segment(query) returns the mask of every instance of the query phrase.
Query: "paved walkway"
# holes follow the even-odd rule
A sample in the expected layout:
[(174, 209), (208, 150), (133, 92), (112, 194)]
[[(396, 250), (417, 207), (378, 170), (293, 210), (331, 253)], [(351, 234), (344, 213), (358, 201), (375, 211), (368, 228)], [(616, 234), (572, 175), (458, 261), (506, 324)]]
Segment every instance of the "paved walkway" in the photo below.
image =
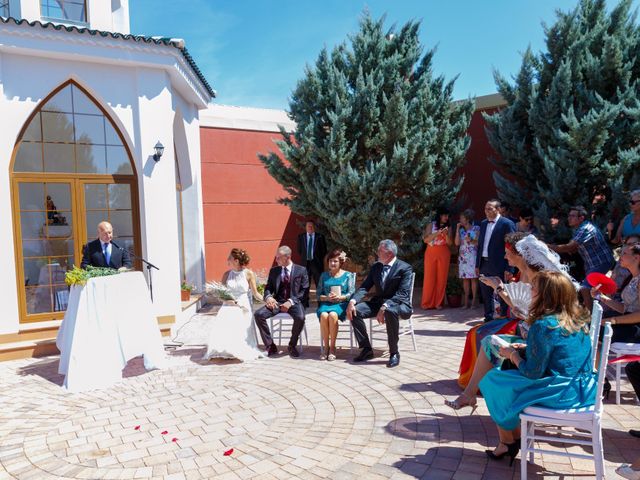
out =
[[(55, 357), (0, 363), (0, 478), (33, 479), (64, 478), (267, 479), (377, 479), (390, 478), (459, 479), (519, 479), (519, 460), (510, 469), (506, 462), (488, 462), (483, 451), (496, 443), (496, 432), (482, 400), (478, 415), (468, 416), (469, 409), (455, 413), (443, 405), (443, 397), (457, 395), (456, 374), (466, 330), (477, 321), (477, 311), (444, 310), (436, 314), (419, 312), (415, 315), (418, 352), (412, 352), (410, 337), (401, 338), (402, 364), (390, 371), (379, 358), (364, 365), (349, 364), (348, 340), (334, 363), (318, 361), (318, 348), (306, 348), (300, 360), (283, 356), (244, 364), (233, 361), (201, 362), (202, 348), (182, 348), (171, 352), (171, 368), (144, 374), (140, 358), (132, 361), (125, 371), (125, 380), (111, 390), (80, 394), (63, 393)], [(627, 429), (640, 427), (640, 412), (626, 384), (622, 406), (607, 403), (603, 429), (608, 478), (616, 478), (613, 467), (640, 454), (640, 441), (627, 435)], [(556, 457), (539, 458), (530, 469), (531, 478), (592, 478), (592, 463)], [(318, 321), (308, 321), (311, 345), (317, 345)], [(374, 346), (385, 347), (380, 340)]]

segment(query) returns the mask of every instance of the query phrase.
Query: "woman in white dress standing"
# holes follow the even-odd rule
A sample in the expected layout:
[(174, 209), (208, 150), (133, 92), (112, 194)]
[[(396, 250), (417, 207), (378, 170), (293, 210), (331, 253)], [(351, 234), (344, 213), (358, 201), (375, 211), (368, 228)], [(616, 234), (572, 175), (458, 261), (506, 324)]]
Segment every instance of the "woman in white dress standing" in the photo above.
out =
[(258, 349), (253, 323), (252, 304), (250, 295), (262, 302), (262, 297), (257, 290), (256, 274), (247, 268), (250, 258), (245, 250), (234, 248), (230, 253), (227, 262), (230, 268), (222, 277), (222, 282), (230, 291), (236, 299), (235, 301), (225, 301), (212, 323), (207, 344), (207, 349), (203, 359), (220, 358), (234, 358), (245, 361), (263, 358), (264, 354)]

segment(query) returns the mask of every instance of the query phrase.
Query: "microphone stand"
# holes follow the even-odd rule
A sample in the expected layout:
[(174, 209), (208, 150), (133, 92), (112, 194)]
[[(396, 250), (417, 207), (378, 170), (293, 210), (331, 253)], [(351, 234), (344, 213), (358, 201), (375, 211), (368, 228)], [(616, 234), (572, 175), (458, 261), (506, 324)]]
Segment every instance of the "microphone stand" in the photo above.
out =
[[(149, 283), (149, 287), (151, 300), (153, 303), (153, 296), (152, 273), (152, 269), (159, 270), (159, 268), (142, 257), (136, 255), (130, 252), (129, 254), (131, 258), (139, 260), (145, 264), (148, 273)], [(119, 246), (112, 241), (111, 243), (123, 252), (124, 248)]]

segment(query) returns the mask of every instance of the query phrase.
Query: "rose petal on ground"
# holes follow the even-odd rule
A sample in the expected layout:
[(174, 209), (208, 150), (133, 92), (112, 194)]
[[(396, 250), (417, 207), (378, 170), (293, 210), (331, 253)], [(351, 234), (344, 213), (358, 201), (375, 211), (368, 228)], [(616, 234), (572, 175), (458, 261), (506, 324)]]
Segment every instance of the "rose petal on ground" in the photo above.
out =
[(169, 432), (166, 430), (161, 432), (162, 435), (165, 435)]
[(230, 456), (234, 451), (234, 449), (232, 448), (224, 452), (224, 456)]

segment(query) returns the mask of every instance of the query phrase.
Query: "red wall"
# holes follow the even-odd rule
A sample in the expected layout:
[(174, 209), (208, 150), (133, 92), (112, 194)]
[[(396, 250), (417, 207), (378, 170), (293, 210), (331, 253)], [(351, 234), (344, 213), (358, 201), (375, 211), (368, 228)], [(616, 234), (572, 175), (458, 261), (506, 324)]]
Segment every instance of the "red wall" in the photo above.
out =
[(255, 271), (271, 268), (277, 247), (284, 244), (289, 245), (294, 251), (297, 232), (302, 231), (297, 224), (299, 218), (291, 213), (288, 208), (276, 202), (286, 194), (281, 187), (269, 174), (257, 157), (257, 153), (265, 153), (278, 149), (274, 142), (281, 137), (278, 133), (202, 127), (200, 130), (206, 267), (206, 276), (208, 280), (220, 279), (223, 272), (227, 270), (226, 262), (230, 249), (236, 247), (246, 249), (252, 259), (250, 267)]
[[(271, 268), (277, 246), (285, 244), (294, 249), (294, 261), (298, 260), (295, 251), (296, 235), (303, 230), (297, 223), (302, 220), (276, 201), (286, 194), (279, 184), (273, 180), (257, 157), (257, 153), (265, 153), (278, 149), (274, 142), (280, 138), (279, 133), (201, 127), (202, 176), (206, 257), (206, 276), (208, 280), (219, 279), (226, 268), (226, 259), (231, 248), (238, 247), (247, 250), (252, 259), (251, 268), (256, 271)], [(468, 131), (472, 138), (466, 164), (460, 171), (465, 177), (461, 192), (466, 198), (463, 208), (472, 207), (476, 212), (476, 220), (483, 219), (484, 202), (497, 195), (492, 176), (495, 167), (488, 159), (495, 155), (484, 132), (485, 124), (481, 111), (477, 110), (474, 114)], [(493, 113), (497, 109), (489, 109), (483, 111)]]
[(471, 144), (466, 156), (466, 162), (461, 172), (465, 177), (460, 194), (465, 196), (464, 208), (472, 207), (476, 214), (476, 220), (484, 219), (484, 205), (486, 201), (497, 196), (496, 189), (493, 178), (494, 166), (489, 159), (497, 156), (495, 152), (490, 145), (485, 132), (485, 122), (482, 115), (483, 112), (491, 114), (495, 112), (496, 108), (481, 110), (475, 110), (467, 133), (471, 136)]

